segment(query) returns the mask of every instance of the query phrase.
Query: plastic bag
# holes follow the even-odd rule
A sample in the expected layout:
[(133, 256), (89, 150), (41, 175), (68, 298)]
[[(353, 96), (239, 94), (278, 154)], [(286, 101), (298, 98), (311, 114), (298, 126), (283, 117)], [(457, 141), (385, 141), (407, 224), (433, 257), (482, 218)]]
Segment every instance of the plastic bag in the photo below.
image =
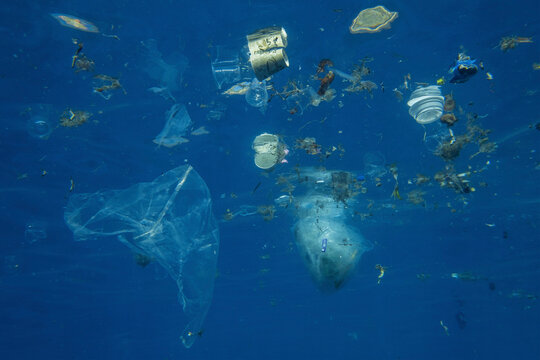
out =
[[(355, 199), (356, 189), (353, 182), (354, 175), (348, 172), (309, 168), (300, 168), (299, 172), (291, 175), (290, 181), (297, 186), (296, 193), (305, 195), (294, 198), (294, 206), (285, 205), (293, 210), (296, 220), (293, 230), (298, 250), (313, 279), (320, 290), (329, 292), (339, 290), (354, 273), (356, 267), (363, 254), (372, 248), (370, 242), (365, 239), (357, 228), (353, 225), (351, 220), (355, 212), (355, 207), (357, 203)], [(290, 203), (291, 199), (279, 197), (280, 202)]]
[(174, 104), (166, 113), (167, 122), (161, 132), (156, 137), (153, 141), (155, 143), (170, 148), (189, 141), (189, 140), (183, 137), (192, 123), (191, 119), (184, 105), (182, 104)]
[(217, 224), (212, 213), (210, 193), (204, 181), (190, 165), (184, 165), (171, 170), (148, 183), (140, 183), (123, 190), (100, 191), (92, 194), (76, 194), (71, 197), (65, 212), (65, 221), (74, 234), (76, 241), (111, 236), (117, 238), (136, 252), (144, 255), (156, 261), (164, 267), (177, 284), (179, 291), (179, 300), (188, 319), (188, 323), (181, 338), (185, 347), (190, 348), (201, 329), (204, 319), (211, 303), (213, 291), (219, 243), (219, 234)]

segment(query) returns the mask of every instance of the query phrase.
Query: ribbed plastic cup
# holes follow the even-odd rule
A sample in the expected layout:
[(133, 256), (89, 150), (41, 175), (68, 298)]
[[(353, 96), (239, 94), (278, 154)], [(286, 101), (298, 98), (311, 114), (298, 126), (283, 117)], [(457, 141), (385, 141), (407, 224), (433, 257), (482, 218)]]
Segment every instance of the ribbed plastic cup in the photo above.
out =
[(431, 85), (432, 86), (423, 87), (416, 89), (412, 94), (407, 104), (410, 108), (409, 113), (419, 124), (428, 124), (437, 121), (442, 116), (443, 112), (444, 97), (441, 94), (439, 86)]

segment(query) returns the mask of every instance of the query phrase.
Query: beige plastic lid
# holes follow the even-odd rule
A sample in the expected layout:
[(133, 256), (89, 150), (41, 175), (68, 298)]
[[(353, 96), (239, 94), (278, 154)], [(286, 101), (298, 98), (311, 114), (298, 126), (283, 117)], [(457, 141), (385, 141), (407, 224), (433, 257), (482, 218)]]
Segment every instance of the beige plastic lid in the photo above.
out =
[(260, 153), (256, 154), (254, 159), (255, 163), (256, 166), (262, 169), (267, 169), (271, 168), (276, 164), (278, 159), (277, 155), (269, 153)]
[(254, 160), (256, 166), (262, 169), (268, 169), (274, 166), (278, 162), (279, 154), (278, 156), (279, 140), (276, 135), (264, 133), (255, 138), (253, 142), (252, 147), (256, 153)]

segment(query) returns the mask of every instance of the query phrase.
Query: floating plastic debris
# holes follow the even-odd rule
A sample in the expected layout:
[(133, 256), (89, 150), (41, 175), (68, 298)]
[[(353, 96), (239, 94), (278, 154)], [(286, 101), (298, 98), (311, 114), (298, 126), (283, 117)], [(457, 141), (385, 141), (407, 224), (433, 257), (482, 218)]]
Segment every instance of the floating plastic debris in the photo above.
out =
[(222, 93), (224, 95), (245, 95), (250, 89), (252, 83), (250, 82), (245, 81), (234, 85), (227, 90)]
[(254, 160), (256, 166), (261, 169), (270, 169), (280, 162), (284, 162), (284, 158), (289, 152), (286, 145), (279, 140), (278, 136), (273, 134), (263, 133), (255, 138), (253, 142), (252, 147), (256, 154)]
[(174, 104), (166, 113), (167, 122), (161, 132), (156, 137), (153, 142), (159, 145), (164, 146), (169, 148), (188, 142), (189, 140), (183, 137), (186, 133), (192, 122), (190, 117), (184, 105), (182, 104)]
[(375, 33), (385, 29), (389, 29), (393, 21), (397, 19), (398, 15), (398, 12), (391, 12), (382, 6), (377, 6), (375, 7), (362, 10), (353, 21), (349, 29), (352, 34), (365, 33)]
[(287, 34), (284, 28), (280, 27), (270, 27), (258, 30), (251, 34), (247, 35), (247, 39), (250, 56), (249, 60), (251, 64), (256, 77), (261, 81), (289, 66), (289, 61), (285, 51), (287, 44)]
[(449, 73), (453, 76), (449, 83), (463, 83), (467, 81), (474, 75), (478, 72), (478, 65), (476, 65), (476, 60), (472, 58), (464, 53), (459, 53), (456, 61), (454, 66), (449, 69)]
[(261, 82), (254, 78), (251, 83), (249, 87), (245, 93), (246, 102), (250, 105), (254, 107), (259, 108), (264, 112), (266, 108), (268, 101), (268, 95), (266, 87), (266, 81), (264, 80)]
[(327, 248), (327, 245), (328, 241), (325, 237), (324, 239), (323, 237), (321, 247), (321, 252), (326, 252)]
[(247, 64), (243, 64), (237, 51), (224, 46), (216, 46), (215, 50), (216, 54), (211, 64), (212, 72), (218, 89), (221, 89), (223, 85), (228, 85), (236, 83), (242, 79), (249, 69)]
[(420, 124), (427, 124), (432, 123), (439, 119), (443, 113), (443, 104), (444, 98), (441, 94), (439, 86), (432, 85), (425, 87), (420, 87), (413, 92), (407, 104), (410, 108), (408, 113)]
[(86, 20), (69, 15), (66, 14), (54, 13), (49, 14), (54, 18), (63, 26), (75, 29), (82, 31), (95, 33), (99, 33), (99, 29), (95, 25), (90, 22)]
[(203, 126), (202, 126), (191, 132), (191, 135), (197, 136), (201, 135), (205, 135), (211, 133)]
[(25, 109), (21, 115), (24, 115), (26, 119), (26, 129), (29, 135), (34, 138), (43, 140), (47, 140), (51, 134), (54, 127), (52, 119), (54, 115), (53, 114), (53, 107), (49, 104), (35, 104)]

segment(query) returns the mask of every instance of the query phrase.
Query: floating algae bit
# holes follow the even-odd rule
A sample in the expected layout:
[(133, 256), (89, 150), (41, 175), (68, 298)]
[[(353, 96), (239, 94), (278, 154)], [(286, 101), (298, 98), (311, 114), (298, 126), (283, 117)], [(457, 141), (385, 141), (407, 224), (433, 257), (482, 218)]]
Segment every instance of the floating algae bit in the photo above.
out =
[(391, 27), (391, 23), (398, 17), (398, 12), (391, 12), (382, 6), (377, 6), (375, 7), (362, 10), (353, 21), (352, 25), (350, 27), (350, 31), (352, 34), (365, 33), (375, 33), (384, 29), (388, 29)]

